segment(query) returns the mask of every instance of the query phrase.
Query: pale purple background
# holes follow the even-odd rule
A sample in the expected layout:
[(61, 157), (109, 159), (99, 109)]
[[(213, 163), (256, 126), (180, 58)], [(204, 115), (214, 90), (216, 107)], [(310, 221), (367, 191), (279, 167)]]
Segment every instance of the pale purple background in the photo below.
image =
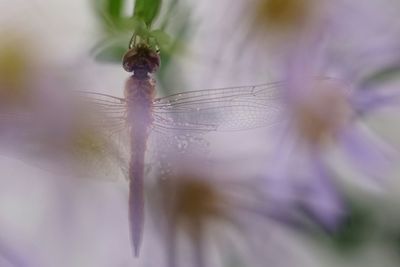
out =
[[(140, 264), (148, 262), (156, 250), (151, 241), (151, 232), (144, 233), (150, 241), (145, 241), (141, 259), (133, 260), (130, 253), (127, 218), (127, 187), (125, 181), (113, 182), (84, 180), (68, 181), (57, 179), (50, 173), (5, 155), (0, 157), (0, 243), (34, 266), (120, 267), (131, 266), (148, 266)], [(86, 55), (98, 36), (98, 30), (87, 1), (77, 0), (61, 1), (39, 0), (0, 0), (0, 31), (7, 28), (27, 34), (33, 41), (32, 46), (39, 47), (41, 57), (58, 66), (81, 76), (78, 82), (82, 88), (122, 96), (122, 89), (127, 75), (119, 65), (97, 65)], [(244, 46), (240, 43), (244, 30), (240, 20), (241, 8), (246, 1), (216, 0), (191, 1), (186, 4), (192, 9), (193, 34), (189, 40), (186, 54), (174, 61), (179, 73), (171, 71), (171, 75), (178, 75), (184, 86), (173, 90), (196, 89), (254, 84), (271, 81), (276, 77), (276, 73), (267, 60), (261, 60), (264, 52), (262, 48), (250, 42)], [(281, 239), (292, 249), (297, 261), (297, 266), (397, 266), (395, 259), (381, 244), (372, 242), (353, 259), (343, 259), (314, 243), (293, 235), (283, 234)], [(209, 138), (216, 156), (227, 154), (233, 158), (254, 153), (264, 155), (264, 149), (259, 151), (260, 144), (250, 141), (243, 145), (243, 140), (260, 140), (266, 149), (269, 145), (267, 132), (257, 130), (252, 132), (232, 134), (227, 138), (218, 134)], [(385, 188), (378, 189), (373, 185), (358, 180), (356, 193), (362, 199), (368, 195), (371, 207), (378, 206), (385, 213), (399, 212), (390, 207), (400, 202), (398, 198), (400, 185), (396, 179), (389, 179)], [(378, 124), (380, 129), (391, 128), (384, 133), (399, 146), (400, 130), (388, 121)], [(236, 173), (261, 172), (267, 167), (261, 161), (246, 165)], [(346, 177), (356, 176), (338, 159), (338, 166)], [(362, 6), (372, 3), (377, 6), (384, 2), (396, 1), (361, 1), (355, 1)], [(383, 199), (384, 204), (375, 204), (375, 199)], [(390, 10), (375, 9), (385, 11), (390, 16)], [(252, 71), (254, 65), (258, 66), (256, 71)], [(224, 35), (220, 32), (234, 32)], [(234, 148), (231, 144), (241, 145)], [(222, 50), (222, 57), (217, 57)]]

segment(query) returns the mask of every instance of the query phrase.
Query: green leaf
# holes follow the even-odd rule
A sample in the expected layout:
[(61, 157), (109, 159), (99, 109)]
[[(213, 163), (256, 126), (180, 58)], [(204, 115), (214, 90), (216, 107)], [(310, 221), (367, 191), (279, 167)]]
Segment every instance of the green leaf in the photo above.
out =
[(173, 43), (172, 40), (171, 36), (168, 35), (168, 34), (161, 30), (155, 30), (150, 32), (150, 36), (154, 38), (156, 40), (157, 44), (160, 48), (162, 51), (166, 51), (170, 50)]
[(129, 40), (129, 35), (122, 35), (120, 36), (116, 36), (103, 40), (96, 45), (90, 52), (94, 57), (96, 61), (110, 63), (116, 63), (120, 64), (123, 56), (127, 50), (127, 44)]
[[(396, 78), (400, 78), (400, 65), (393, 65), (382, 69), (372, 74), (363, 81), (362, 85), (367, 85), (374, 84), (391, 80)], [(366, 86), (364, 87), (368, 88), (372, 87)]]
[(171, 17), (172, 17), (172, 14), (176, 8), (178, 4), (179, 0), (170, 0), (167, 9), (163, 18), (164, 18), (162, 22), (160, 24), (160, 29), (164, 30), (167, 26)]
[(118, 46), (111, 46), (113, 47), (108, 47), (100, 51), (95, 56), (95, 60), (100, 62), (117, 63), (121, 63), (121, 60), (126, 51), (126, 47)]
[(124, 19), (122, 15), (123, 15), (124, 0), (92, 0), (92, 5), (97, 18), (99, 20), (104, 31), (108, 33), (114, 33), (120, 31), (121, 20)]
[(134, 18), (127, 18), (120, 21), (120, 25), (121, 31), (127, 32), (130, 34), (134, 33), (137, 35), (144, 37), (149, 35), (149, 30), (144, 21), (138, 18), (132, 17)]
[(135, 2), (134, 11), (134, 15), (133, 13), (134, 18), (138, 18), (144, 21), (146, 25), (150, 28), (150, 27), (156, 18), (159, 13), (162, 1), (163, 0), (136, 0)]
[(106, 0), (105, 7), (106, 12), (110, 17), (115, 18), (121, 18), (124, 4), (124, 0)]
[(349, 213), (346, 219), (339, 229), (331, 236), (331, 240), (334, 247), (340, 251), (345, 252), (351, 252), (362, 246), (363, 242), (368, 239), (372, 229), (374, 228), (374, 224), (371, 217), (372, 217), (368, 208), (358, 205), (354, 203), (349, 203), (348, 207), (349, 209)]

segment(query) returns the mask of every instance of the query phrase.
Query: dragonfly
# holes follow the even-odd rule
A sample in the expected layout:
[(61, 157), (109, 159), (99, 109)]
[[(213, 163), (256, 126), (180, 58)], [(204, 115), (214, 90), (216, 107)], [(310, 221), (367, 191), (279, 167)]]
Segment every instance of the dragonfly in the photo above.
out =
[[(279, 103), (281, 82), (276, 82), (257, 85), (190, 91), (174, 94), (164, 97), (156, 97), (156, 82), (154, 76), (160, 66), (160, 57), (158, 51), (144, 42), (131, 44), (122, 61), (123, 68), (131, 74), (125, 83), (124, 98), (96, 92), (82, 91), (75, 91), (81, 103), (94, 108), (87, 120), (82, 118), (84, 129), (95, 133), (96, 138), (82, 130), (79, 139), (75, 139), (74, 143), (60, 146), (58, 141), (51, 142), (54, 151), (69, 150), (73, 147), (90, 154), (99, 154), (114, 158), (116, 163), (128, 179), (129, 187), (129, 218), (130, 238), (134, 256), (138, 258), (143, 237), (144, 221), (144, 192), (145, 162), (146, 154), (149, 150), (149, 141), (153, 135), (165, 138), (176, 137), (171, 139), (182, 145), (182, 138), (197, 137), (201, 140), (203, 134), (215, 131), (235, 131), (270, 126), (279, 122), (280, 107)], [(24, 114), (6, 113), (0, 109), (2, 126), (12, 123), (15, 129), (15, 121), (19, 121), (18, 126), (32, 124), (32, 120)], [(33, 128), (37, 129), (36, 137), (50, 136), (53, 138), (64, 131), (57, 128), (43, 134), (49, 124), (45, 127), (39, 127), (36, 122), (29, 131), (17, 131), (22, 139), (33, 132)], [(105, 143), (110, 143), (110, 138), (118, 136), (123, 132), (128, 138), (116, 138), (121, 149), (115, 149)], [(110, 133), (104, 138), (100, 138), (99, 132), (105, 132)], [(10, 136), (1, 131), (3, 126), (0, 130), (1, 137), (3, 139)], [(73, 157), (80, 162), (80, 153), (76, 153)], [(25, 116), (26, 120), (19, 120)], [(14, 133), (11, 138), (16, 138)], [(51, 117), (52, 114), (44, 114)], [(63, 160), (58, 158), (51, 160)]]

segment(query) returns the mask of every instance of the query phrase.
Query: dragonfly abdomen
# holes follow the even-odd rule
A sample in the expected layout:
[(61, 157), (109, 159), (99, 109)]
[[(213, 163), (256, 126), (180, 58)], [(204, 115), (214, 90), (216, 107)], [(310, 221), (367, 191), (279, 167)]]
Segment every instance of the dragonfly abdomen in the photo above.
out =
[(129, 126), (131, 142), (130, 146), (131, 156), (129, 167), (129, 217), (131, 240), (133, 245), (134, 255), (138, 257), (142, 238), (144, 222), (144, 163), (147, 141), (152, 121), (152, 106), (154, 95), (154, 85), (151, 78), (141, 79), (131, 76), (127, 81), (125, 91), (125, 95), (127, 106), (127, 122)]

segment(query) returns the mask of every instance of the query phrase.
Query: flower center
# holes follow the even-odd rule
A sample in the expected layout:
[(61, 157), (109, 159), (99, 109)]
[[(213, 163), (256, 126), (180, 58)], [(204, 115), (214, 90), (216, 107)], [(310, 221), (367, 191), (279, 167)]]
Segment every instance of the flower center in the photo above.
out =
[(296, 31), (307, 23), (311, 16), (312, 10), (312, 0), (259, 0), (259, 2), (256, 6), (256, 21), (257, 25), (266, 27), (278, 31), (289, 32)]
[(294, 110), (294, 118), (297, 130), (304, 141), (305, 140), (308, 144), (315, 145), (321, 145), (335, 138), (339, 131), (345, 127), (352, 117), (353, 111), (348, 100), (346, 93), (342, 84), (337, 81), (324, 79), (326, 80), (318, 80), (313, 87), (309, 91), (305, 92), (305, 96), (301, 100), (296, 106)]
[(25, 48), (21, 46), (15, 41), (9, 40), (0, 44), (0, 101), (3, 106), (13, 106), (11, 105), (23, 106), (27, 105), (31, 94), (28, 87), (29, 81), (29, 75), (32, 75), (31, 70), (32, 64), (30, 56), (24, 49)]
[(176, 210), (177, 214), (182, 220), (190, 222), (191, 221), (200, 221), (208, 218), (218, 214), (219, 212), (217, 205), (219, 201), (219, 196), (215, 189), (208, 183), (199, 179), (185, 179), (179, 182), (179, 186), (177, 187), (176, 200)]
[(165, 179), (160, 187), (162, 199), (161, 206), (171, 220), (172, 224), (184, 231), (192, 238), (198, 238), (202, 231), (214, 220), (224, 219), (226, 217), (225, 210), (222, 205), (227, 203), (226, 199), (216, 186), (207, 179), (200, 177), (199, 179), (196, 175), (186, 174), (179, 174)]

